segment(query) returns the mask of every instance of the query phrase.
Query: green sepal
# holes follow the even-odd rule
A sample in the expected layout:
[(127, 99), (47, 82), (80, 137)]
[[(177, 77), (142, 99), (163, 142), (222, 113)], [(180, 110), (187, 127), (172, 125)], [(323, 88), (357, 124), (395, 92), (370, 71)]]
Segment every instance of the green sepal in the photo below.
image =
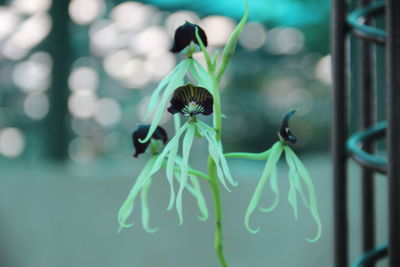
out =
[(260, 228), (252, 229), (249, 222), (250, 217), (256, 208), (258, 204), (264, 187), (267, 180), (273, 172), (278, 162), (283, 151), (283, 145), (278, 140), (273, 146), (265, 167), (261, 178), (254, 192), (246, 211), (245, 218), (245, 225), (248, 231), (254, 234), (259, 232)]
[(240, 37), (240, 35), (246, 23), (247, 22), (249, 9), (247, 1), (244, 1), (245, 8), (245, 12), (241, 20), (231, 34), (223, 50), (222, 55), (222, 62), (217, 74), (217, 81), (220, 81), (225, 71), (236, 48), (237, 43)]
[(294, 152), (289, 146), (285, 146), (285, 152), (286, 156), (291, 158), (294, 162), (297, 171), (300, 177), (306, 186), (308, 192), (309, 200), (309, 207), (311, 214), (317, 225), (317, 233), (315, 237), (311, 239), (307, 238), (306, 240), (309, 242), (316, 242), (320, 238), (322, 231), (322, 225), (318, 210), (318, 206), (314, 186), (311, 177), (304, 165), (297, 156)]
[(142, 225), (145, 231), (149, 233), (153, 233), (157, 232), (158, 229), (156, 228), (151, 228), (149, 227), (150, 211), (148, 207), (148, 203), (147, 199), (148, 191), (151, 185), (152, 181), (152, 180), (150, 177), (144, 185), (140, 193), (141, 200), (142, 220)]
[(137, 195), (143, 187), (147, 180), (151, 178), (150, 172), (158, 156), (154, 156), (149, 159), (140, 173), (135, 182), (128, 196), (120, 208), (118, 214), (118, 220), (120, 226), (118, 232), (120, 232), (123, 228), (132, 227), (133, 223), (128, 224), (126, 222), (129, 217), (133, 211), (134, 207), (134, 202)]

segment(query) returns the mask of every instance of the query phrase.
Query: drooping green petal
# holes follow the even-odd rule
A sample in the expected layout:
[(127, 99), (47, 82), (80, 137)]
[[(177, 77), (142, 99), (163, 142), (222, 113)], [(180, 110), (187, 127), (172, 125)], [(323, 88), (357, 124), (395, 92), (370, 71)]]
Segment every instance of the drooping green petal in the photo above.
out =
[[(306, 207), (309, 207), (309, 204), (304, 194), (301, 184), (301, 180), (299, 175), (294, 161), (292, 157), (288, 156), (286, 156), (286, 160), (289, 167), (289, 180), (291, 187), (293, 184), (294, 189), (296, 189), (300, 194), (302, 200)], [(296, 214), (295, 212), (295, 217), (297, 218)], [(286, 148), (285, 151), (287, 150)]]
[(161, 101), (159, 102), (157, 107), (147, 135), (143, 140), (140, 140), (140, 142), (144, 143), (148, 141), (149, 140), (159, 124), (162, 118), (162, 116), (165, 111), (168, 100), (168, 99), (175, 89), (179, 87), (184, 85), (184, 78), (187, 68), (189, 64), (189, 61), (185, 60), (183, 65), (182, 66), (175, 74), (171, 80), (168, 84), (163, 93)]
[(178, 215), (180, 221), (180, 225), (184, 224), (183, 223), (182, 208), (182, 198), (183, 190), (185, 187), (187, 182), (188, 176), (188, 167), (189, 169), (188, 163), (191, 147), (193, 143), (195, 131), (195, 127), (196, 126), (189, 122), (189, 126), (184, 138), (182, 145), (182, 150), (183, 148), (182, 154), (183, 158), (181, 168), (181, 174), (180, 185), (177, 196), (176, 203), (176, 207)]
[(314, 186), (310, 175), (304, 165), (290, 147), (287, 146), (285, 149), (285, 153), (291, 157), (293, 159), (296, 166), (298, 172), (301, 178), (305, 184), (307, 188), (309, 197), (309, 205), (310, 211), (317, 225), (317, 233), (315, 237), (311, 239), (305, 239), (310, 242), (314, 242), (318, 240), (320, 238), (322, 231), (322, 227), (321, 220), (319, 215), (316, 196)]
[(199, 121), (198, 120), (197, 127), (200, 132), (200, 134), (206, 138), (208, 142), (208, 145), (209, 153), (214, 162), (216, 167), (217, 175), (218, 179), (228, 192), (231, 192), (225, 181), (225, 177), (223, 173), (222, 169), (220, 165), (220, 161), (219, 154), (215, 147), (215, 146), (212, 145), (212, 142), (207, 129), (204, 124)]
[(272, 173), (278, 162), (283, 150), (283, 145), (278, 141), (272, 147), (270, 156), (268, 159), (261, 178), (250, 201), (249, 205), (246, 211), (245, 218), (245, 225), (249, 232), (253, 233), (257, 233), (261, 229), (252, 229), (249, 223), (250, 216), (256, 208), (259, 202), (263, 188), (268, 178)]
[(220, 162), (224, 175), (228, 181), (231, 185), (236, 186), (238, 185), (237, 181), (234, 180), (231, 174), (230, 170), (223, 153), (223, 150), (221, 142), (216, 140), (216, 134), (215, 129), (200, 121), (198, 121), (198, 125), (199, 125), (205, 129), (206, 134), (206, 138), (216, 152)]
[(142, 225), (146, 232), (153, 233), (157, 232), (157, 228), (150, 228), (149, 226), (150, 210), (149, 212), (147, 197), (148, 191), (151, 185), (151, 183), (152, 181), (150, 177), (144, 185), (140, 193), (141, 200), (142, 220)]
[(174, 204), (175, 196), (175, 192), (173, 180), (174, 180), (173, 177), (175, 161), (179, 147), (179, 139), (176, 144), (177, 145), (172, 146), (172, 147), (168, 155), (168, 157), (166, 171), (167, 180), (169, 184), (170, 188), (170, 198), (167, 210), (171, 210)]
[(201, 189), (200, 184), (196, 176), (192, 175), (190, 175), (190, 180), (193, 186), (194, 194), (192, 194), (196, 197), (197, 203), (198, 206), (201, 214), (202, 215), (198, 216), (199, 220), (204, 221), (206, 221), (207, 220), (209, 216), (208, 209), (206, 204), (205, 199), (202, 193)]
[(180, 129), (181, 125), (181, 121), (180, 116), (179, 114), (175, 114), (173, 115), (174, 121), (175, 132), (176, 132)]
[(263, 212), (269, 212), (275, 209), (279, 202), (280, 192), (279, 194), (279, 189), (277, 181), (277, 167), (275, 166), (272, 171), (271, 173), (270, 184), (273, 194), (274, 192), (275, 197), (274, 202), (268, 207), (264, 208), (260, 207), (260, 210)]
[[(207, 206), (203, 194), (202, 195), (200, 184), (196, 175), (191, 174), (189, 176), (191, 184), (190, 183), (186, 183), (186, 188), (190, 194), (194, 196), (196, 199), (201, 215), (198, 216), (199, 220), (205, 221), (207, 220), (209, 215)], [(175, 172), (175, 177), (178, 182), (182, 181), (181, 180), (181, 177), (180, 172), (176, 171)]]
[(238, 41), (240, 37), (240, 35), (245, 25), (248, 18), (248, 12), (249, 10), (248, 5), (246, 1), (244, 1), (245, 7), (245, 12), (241, 20), (234, 30), (231, 34), (223, 50), (222, 55), (222, 62), (217, 75), (217, 80), (220, 81), (232, 56), (233, 55)]
[(184, 68), (186, 63), (184, 59), (182, 62), (181, 62), (161, 81), (151, 95), (149, 103), (147, 107), (147, 110), (145, 118), (148, 119), (152, 111), (156, 108), (159, 96), (162, 89), (173, 79), (176, 74), (186, 70)]
[(162, 166), (162, 164), (165, 158), (168, 154), (174, 147), (179, 145), (179, 139), (180, 137), (188, 127), (189, 126), (188, 123), (185, 123), (178, 131), (175, 135), (168, 143), (164, 148), (163, 150), (158, 156), (151, 170), (149, 175), (152, 175), (158, 171)]
[(136, 197), (138, 193), (142, 188), (144, 183), (150, 178), (149, 174), (151, 169), (153, 166), (158, 156), (154, 156), (147, 162), (136, 180), (134, 185), (131, 190), (127, 198), (119, 210), (118, 215), (118, 219), (120, 227), (119, 228), (118, 232), (119, 232), (124, 228), (131, 227), (134, 223), (128, 224), (126, 222), (128, 218), (131, 214), (134, 208), (134, 202)]
[(297, 174), (296, 170), (290, 169), (289, 172), (289, 184), (290, 186), (288, 196), (288, 200), (293, 209), (295, 219), (297, 220), (298, 218), (298, 208), (297, 199), (296, 188), (293, 181), (295, 179), (294, 177), (299, 174)]
[(212, 90), (211, 89), (213, 85), (212, 79), (210, 75), (202, 66), (198, 61), (194, 60), (193, 61), (193, 66), (192, 66), (194, 74), (194, 78), (197, 80), (200, 85), (210, 91), (211, 94), (212, 92)]

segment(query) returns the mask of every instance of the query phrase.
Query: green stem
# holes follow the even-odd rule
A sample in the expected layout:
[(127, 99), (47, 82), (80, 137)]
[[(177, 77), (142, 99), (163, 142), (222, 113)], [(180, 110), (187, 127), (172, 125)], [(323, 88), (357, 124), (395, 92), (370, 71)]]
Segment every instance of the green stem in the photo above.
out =
[[(222, 209), (220, 197), (220, 192), (219, 185), (216, 173), (216, 168), (215, 163), (211, 156), (209, 156), (208, 163), (208, 174), (210, 178), (210, 186), (213, 193), (216, 228), (215, 229), (215, 243), (214, 243), (217, 255), (220, 263), (222, 267), (228, 267), (227, 263), (224, 256), (223, 249), (222, 226)], [(221, 139), (222, 122), (221, 117), (222, 113), (221, 110), (221, 106), (219, 88), (219, 82), (214, 74), (210, 72), (213, 80), (213, 86), (214, 110), (214, 126), (216, 133), (216, 140), (218, 143)]]
[(227, 158), (240, 158), (254, 160), (267, 160), (271, 152), (271, 149), (261, 153), (247, 153), (241, 152), (227, 153), (223, 155)]
[(220, 263), (222, 267), (228, 267), (227, 263), (224, 256), (223, 250), (222, 227), (222, 208), (221, 204), (219, 186), (218, 181), (216, 175), (215, 163), (211, 157), (209, 157), (208, 162), (208, 168), (210, 180), (210, 186), (212, 190), (214, 199), (215, 223), (216, 221), (215, 236), (215, 247), (218, 258)]
[(221, 115), (222, 114), (221, 107), (220, 97), (219, 88), (219, 83), (216, 78), (216, 77), (213, 76), (213, 92), (214, 104), (213, 109), (214, 107), (214, 126), (216, 133), (216, 139), (218, 143), (221, 139), (222, 124)]

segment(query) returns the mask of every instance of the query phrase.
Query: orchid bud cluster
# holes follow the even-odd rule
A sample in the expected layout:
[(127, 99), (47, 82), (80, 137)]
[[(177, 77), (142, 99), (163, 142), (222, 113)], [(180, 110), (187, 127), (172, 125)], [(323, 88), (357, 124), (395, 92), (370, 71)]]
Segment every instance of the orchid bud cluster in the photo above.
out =
[[(207, 35), (200, 26), (187, 22), (178, 28), (175, 33), (173, 46), (170, 51), (174, 53), (184, 53), (186, 57), (159, 84), (152, 93), (147, 110), (147, 117), (153, 114), (152, 122), (148, 125), (141, 125), (133, 132), (132, 137), (135, 150), (135, 158), (149, 150), (151, 155), (135, 182), (129, 194), (119, 211), (118, 218), (121, 229), (133, 225), (127, 222), (133, 211), (136, 197), (140, 194), (142, 210), (142, 225), (147, 232), (154, 232), (158, 229), (149, 227), (150, 214), (147, 203), (147, 193), (152, 181), (152, 176), (162, 168), (166, 169), (166, 175), (171, 195), (166, 209), (170, 210), (175, 206), (181, 225), (183, 221), (183, 193), (186, 191), (196, 198), (200, 213), (199, 219), (208, 220), (208, 209), (200, 187), (202, 180), (209, 183), (214, 194), (216, 205), (220, 205), (219, 194), (219, 186), (223, 186), (226, 190), (231, 191), (238, 183), (231, 174), (227, 158), (241, 158), (266, 161), (266, 165), (253, 195), (250, 200), (244, 219), (245, 225), (250, 232), (255, 233), (260, 230), (251, 228), (249, 221), (251, 215), (258, 206), (262, 192), (268, 179), (272, 190), (275, 195), (275, 202), (270, 206), (259, 210), (266, 212), (272, 211), (277, 205), (279, 200), (277, 165), (280, 158), (284, 153), (289, 167), (289, 180), (290, 186), (288, 200), (293, 208), (296, 219), (298, 212), (297, 194), (308, 208), (317, 225), (317, 233), (315, 237), (307, 240), (313, 242), (319, 239), (321, 232), (321, 225), (314, 188), (310, 175), (303, 164), (290, 147), (298, 140), (289, 129), (289, 120), (297, 110), (292, 110), (284, 118), (278, 132), (279, 140), (268, 149), (261, 153), (246, 153), (242, 152), (224, 153), (223, 145), (221, 140), (222, 120), (219, 84), (234, 51), (238, 40), (248, 17), (248, 9), (246, 4), (246, 11), (242, 19), (232, 33), (222, 52), (221, 63), (217, 65), (218, 51), (211, 57), (206, 48), (207, 44)], [(193, 143), (197, 137), (206, 139), (208, 146), (208, 174), (190, 167), (190, 156)], [(222, 266), (227, 266), (222, 250), (221, 215), (221, 206), (214, 208), (216, 215), (216, 246), (218, 257)], [(169, 139), (166, 131), (159, 125), (163, 115), (166, 111), (174, 115), (175, 131), (173, 136)], [(196, 51), (202, 51), (207, 64), (206, 69), (191, 56)], [(213, 115), (213, 126), (201, 120), (201, 116)], [(178, 190), (175, 189), (175, 181), (179, 184)]]

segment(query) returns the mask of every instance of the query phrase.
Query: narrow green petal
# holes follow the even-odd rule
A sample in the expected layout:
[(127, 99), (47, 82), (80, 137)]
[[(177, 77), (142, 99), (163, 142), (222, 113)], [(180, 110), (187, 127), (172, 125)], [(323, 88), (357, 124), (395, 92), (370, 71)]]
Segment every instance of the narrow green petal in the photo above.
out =
[(284, 148), (286, 156), (286, 161), (289, 167), (289, 172), (288, 174), (289, 178), (290, 190), (289, 188), (288, 200), (291, 205), (293, 209), (294, 214), (296, 221), (298, 218), (298, 210), (297, 197), (296, 190), (298, 189), (296, 185), (297, 181), (299, 181), (300, 180), (299, 175), (296, 169), (296, 167), (294, 161), (291, 156), (291, 154), (286, 153), (287, 149), (287, 146)]
[[(301, 185), (301, 180), (296, 167), (294, 159), (293, 160), (291, 156), (288, 156), (289, 155), (285, 152), (287, 156), (286, 156), (286, 160), (289, 167), (289, 180), (291, 184), (292, 182), (295, 188), (300, 194), (301, 198), (303, 202), (306, 207), (309, 207), (309, 204), (306, 198)], [(287, 151), (287, 149), (285, 146), (285, 151)], [(290, 151), (289, 154), (290, 155)]]
[(147, 197), (148, 191), (151, 185), (151, 179), (148, 179), (141, 191), (140, 198), (141, 196), (141, 200), (142, 220), (142, 225), (146, 232), (153, 233), (157, 232), (157, 228), (150, 228), (149, 226), (150, 210), (149, 212)]
[(296, 175), (298, 175), (296, 171), (297, 170), (290, 169), (289, 172), (289, 181), (290, 187), (288, 195), (288, 200), (293, 209), (295, 219), (297, 220), (298, 218), (298, 208), (297, 199), (296, 188), (293, 181), (296, 178), (292, 178)]
[(199, 83), (203, 85), (202, 87), (203, 87), (210, 91), (210, 93), (212, 93), (211, 89), (212, 87), (212, 83), (213, 83), (212, 79), (210, 75), (202, 66), (198, 61), (194, 60), (193, 61), (193, 67), (195, 74), (198, 78), (194, 77)]
[(252, 229), (249, 223), (250, 216), (256, 208), (259, 202), (263, 188), (264, 188), (265, 183), (270, 175), (272, 174), (273, 170), (278, 162), (283, 150), (282, 144), (280, 142), (276, 142), (272, 147), (270, 156), (268, 159), (261, 178), (250, 201), (249, 205), (246, 211), (245, 218), (245, 225), (249, 232), (256, 234), (255, 233), (259, 232), (260, 228)]
[(222, 170), (219, 163), (220, 161), (219, 155), (215, 148), (212, 144), (211, 138), (205, 125), (205, 124), (198, 121), (197, 126), (197, 127), (201, 134), (205, 137), (208, 142), (208, 145), (209, 153), (214, 162), (216, 167), (217, 175), (218, 179), (228, 192), (231, 192), (225, 181), (225, 178)]
[(319, 215), (316, 196), (314, 186), (310, 175), (307, 170), (303, 164), (294, 152), (288, 146), (285, 150), (285, 153), (290, 154), (292, 159), (294, 160), (297, 170), (300, 176), (303, 180), (306, 186), (308, 191), (309, 199), (310, 211), (317, 225), (317, 233), (315, 237), (311, 239), (305, 239), (310, 242), (315, 242), (320, 238), (322, 231), (322, 227), (321, 220)]
[(217, 75), (217, 80), (220, 81), (232, 56), (233, 55), (238, 41), (240, 37), (240, 35), (245, 25), (248, 18), (248, 12), (249, 10), (248, 5), (246, 1), (244, 1), (245, 7), (245, 12), (241, 20), (231, 34), (223, 50), (222, 55), (222, 62)]
[(215, 52), (213, 56), (212, 64), (215, 66), (216, 66), (219, 55), (219, 50), (215, 50)]
[(147, 111), (145, 116), (145, 120), (147, 120), (149, 117), (152, 111), (156, 108), (158, 100), (159, 100), (159, 95), (161, 91), (171, 80), (175, 74), (182, 66), (183, 62), (181, 62), (161, 81), (151, 95), (150, 100), (147, 107)]
[(277, 181), (277, 169), (275, 165), (271, 173), (270, 185), (273, 193), (274, 193), (275, 197), (274, 202), (268, 207), (264, 208), (260, 207), (260, 210), (263, 212), (270, 212), (275, 209), (279, 202), (280, 192), (279, 194), (279, 189)]
[(134, 202), (136, 197), (138, 193), (142, 188), (145, 181), (149, 179), (150, 179), (149, 173), (155, 162), (157, 157), (152, 157), (145, 165), (135, 182), (135, 183), (130, 192), (127, 198), (119, 210), (118, 215), (118, 219), (120, 226), (118, 232), (119, 232), (124, 228), (129, 227), (133, 225), (133, 223), (129, 224), (125, 223), (133, 211), (134, 207)]
[(179, 147), (179, 139), (176, 143), (176, 145), (172, 146), (172, 147), (168, 155), (168, 157), (166, 171), (167, 180), (169, 184), (170, 188), (170, 198), (167, 210), (171, 210), (174, 204), (175, 197), (175, 193), (173, 179), (174, 168), (175, 158), (176, 158)]
[(176, 203), (176, 207), (178, 215), (180, 221), (180, 225), (184, 224), (183, 223), (182, 208), (182, 198), (183, 190), (185, 187), (187, 182), (188, 176), (188, 168), (189, 168), (188, 164), (189, 156), (192, 144), (194, 139), (195, 129), (195, 125), (191, 124), (189, 124), (189, 126), (184, 138), (182, 145), (182, 150), (183, 148), (182, 154), (183, 158), (181, 168), (181, 174), (180, 185), (177, 196)]
[(158, 156), (150, 172), (150, 175), (152, 175), (158, 171), (162, 166), (162, 164), (165, 158), (168, 154), (174, 147), (179, 145), (179, 139), (180, 137), (188, 127), (188, 123), (185, 123), (178, 131), (175, 135), (168, 143), (164, 148), (163, 150)]
[[(215, 129), (200, 121), (198, 121), (198, 125), (199, 125), (205, 129), (206, 134), (206, 138), (209, 142), (210, 145), (214, 147), (213, 150), (215, 150), (219, 159), (223, 172), (226, 178), (231, 185), (236, 186), (238, 185), (237, 181), (234, 180), (231, 174), (230, 170), (223, 153), (223, 150), (221, 142), (217, 142), (216, 138), (216, 134)], [(219, 163), (215, 162), (217, 166), (217, 164)]]
[(198, 216), (199, 220), (204, 221), (206, 221), (207, 220), (209, 216), (208, 209), (206, 204), (205, 199), (202, 193), (201, 189), (200, 184), (196, 176), (192, 175), (190, 175), (190, 180), (193, 186), (194, 192), (194, 196), (196, 197), (197, 203), (198, 206), (201, 214), (202, 215)]
[(179, 114), (175, 114), (173, 115), (174, 121), (175, 132), (177, 132), (180, 128), (181, 127), (181, 123), (180, 114), (178, 113)]
[(203, 54), (206, 61), (208, 70), (210, 73), (214, 73), (215, 67), (216, 66), (212, 64), (211, 58), (203, 42), (198, 33), (198, 29), (196, 28), (195, 32), (196, 38), (199, 44)]
[(176, 88), (177, 88), (184, 85), (184, 76), (186, 72), (187, 68), (189, 64), (189, 61), (185, 61), (185, 63), (176, 73), (171, 81), (167, 86), (163, 93), (162, 98), (156, 109), (153, 119), (151, 123), (150, 128), (146, 136), (143, 140), (138, 140), (143, 143), (144, 143), (148, 141), (152, 136), (154, 132), (159, 124), (165, 111), (165, 108), (167, 104), (168, 100), (170, 96)]

